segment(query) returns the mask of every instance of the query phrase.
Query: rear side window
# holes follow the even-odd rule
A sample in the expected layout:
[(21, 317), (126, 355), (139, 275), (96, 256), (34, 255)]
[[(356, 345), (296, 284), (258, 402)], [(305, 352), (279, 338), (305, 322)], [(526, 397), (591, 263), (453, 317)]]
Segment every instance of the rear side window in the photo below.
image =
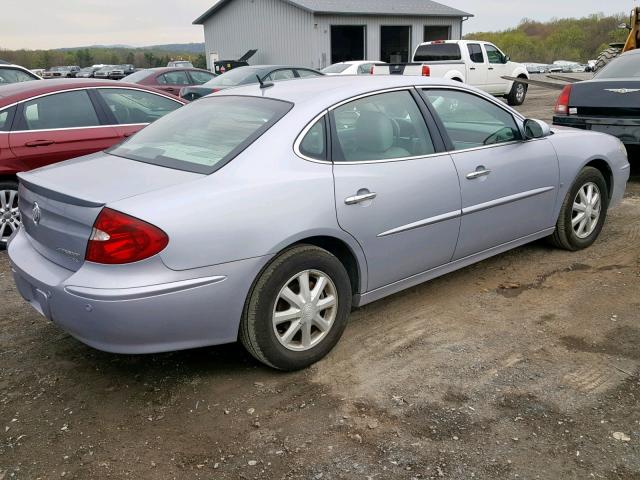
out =
[(322, 76), (322, 75), (317, 72), (310, 70), (301, 69), (297, 69), (297, 72), (300, 78), (310, 78)]
[(15, 109), (15, 106), (7, 109), (0, 111), (0, 131), (10, 131), (11, 123)]
[(458, 44), (454, 43), (432, 43), (430, 44), (424, 44), (419, 46), (414, 56), (414, 62), (446, 61), (452, 61), (461, 60), (461, 52)]
[(289, 80), (295, 78), (293, 70), (287, 69), (279, 70), (270, 73), (265, 79), (271, 81), (276, 81)]
[(215, 78), (215, 75), (207, 72), (197, 71), (190, 71), (189, 74), (195, 84), (200, 85), (205, 83)]
[(333, 161), (342, 161), (353, 162), (383, 160), (424, 156), (436, 152), (425, 121), (411, 94), (407, 90), (374, 95), (353, 101), (334, 109), (333, 116), (337, 137), (336, 148), (333, 153)]
[(299, 146), (299, 150), (301, 154), (307, 157), (318, 160), (327, 160), (326, 123), (325, 116), (315, 123), (303, 138)]
[(174, 72), (169, 72), (162, 75), (158, 77), (158, 84), (181, 85), (189, 85), (190, 83), (189, 79), (185, 71), (176, 71)]
[(474, 63), (484, 63), (484, 55), (481, 47), (480, 44), (468, 44), (468, 49), (471, 61)]
[(205, 97), (166, 116), (142, 130), (126, 142), (108, 151), (113, 155), (176, 169), (207, 174), (212, 173), (234, 158), (283, 117), (292, 107), (291, 103), (266, 98), (231, 96)]
[(24, 128), (29, 130), (72, 128), (98, 126), (100, 122), (88, 94), (85, 90), (81, 90), (50, 95), (26, 102), (23, 105)]
[(128, 89), (98, 89), (100, 95), (115, 118), (118, 124), (140, 124), (151, 123), (165, 115), (179, 108), (181, 104), (165, 97), (148, 92)]

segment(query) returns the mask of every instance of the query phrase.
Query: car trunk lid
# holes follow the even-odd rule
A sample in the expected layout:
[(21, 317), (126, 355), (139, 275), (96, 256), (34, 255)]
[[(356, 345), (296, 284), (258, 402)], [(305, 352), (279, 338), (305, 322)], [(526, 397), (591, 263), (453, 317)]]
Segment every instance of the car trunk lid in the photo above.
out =
[(597, 80), (573, 83), (569, 103), (569, 108), (577, 108), (578, 115), (588, 116), (627, 117), (640, 117), (640, 81), (632, 79)]
[(20, 174), (20, 210), (24, 230), (33, 246), (39, 253), (51, 261), (74, 272), (83, 264), (87, 245), (95, 221), (102, 208), (108, 203), (201, 178), (200, 174), (176, 170), (100, 153)]

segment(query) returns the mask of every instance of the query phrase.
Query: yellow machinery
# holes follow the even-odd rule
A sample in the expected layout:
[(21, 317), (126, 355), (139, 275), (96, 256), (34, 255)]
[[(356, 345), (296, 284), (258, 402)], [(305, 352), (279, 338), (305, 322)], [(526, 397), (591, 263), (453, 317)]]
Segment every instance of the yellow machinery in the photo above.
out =
[(624, 44), (611, 44), (609, 48), (602, 52), (598, 57), (596, 61), (595, 68), (596, 71), (602, 68), (620, 54), (640, 47), (640, 7), (635, 7), (631, 13), (630, 25), (623, 25), (621, 26), (630, 30), (627, 40)]

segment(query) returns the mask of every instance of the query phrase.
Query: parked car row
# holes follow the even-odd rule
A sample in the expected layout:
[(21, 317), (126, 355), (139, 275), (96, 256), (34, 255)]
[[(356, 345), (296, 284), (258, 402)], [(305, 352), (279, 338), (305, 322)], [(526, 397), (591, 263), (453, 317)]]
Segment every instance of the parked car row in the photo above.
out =
[(81, 69), (79, 66), (56, 66), (48, 69), (44, 71), (43, 78), (47, 79), (60, 78), (75, 78)]

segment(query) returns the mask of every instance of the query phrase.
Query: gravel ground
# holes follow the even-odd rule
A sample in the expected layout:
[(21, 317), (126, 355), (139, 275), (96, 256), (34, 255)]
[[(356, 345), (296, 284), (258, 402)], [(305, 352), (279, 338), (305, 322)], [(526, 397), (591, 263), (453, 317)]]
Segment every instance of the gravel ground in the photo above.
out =
[[(575, 253), (553, 250), (541, 242), (529, 245), (356, 310), (340, 344), (326, 360), (303, 372), (281, 374), (258, 365), (237, 345), (150, 356), (118, 356), (91, 350), (43, 319), (22, 301), (14, 288), (5, 252), (0, 255), (0, 480), (17, 478), (254, 479), (274, 478), (317, 479), (538, 479), (640, 479), (640, 171), (636, 163), (625, 201), (610, 216), (600, 240), (589, 250)], [(548, 121), (557, 93), (533, 88), (522, 112)]]

